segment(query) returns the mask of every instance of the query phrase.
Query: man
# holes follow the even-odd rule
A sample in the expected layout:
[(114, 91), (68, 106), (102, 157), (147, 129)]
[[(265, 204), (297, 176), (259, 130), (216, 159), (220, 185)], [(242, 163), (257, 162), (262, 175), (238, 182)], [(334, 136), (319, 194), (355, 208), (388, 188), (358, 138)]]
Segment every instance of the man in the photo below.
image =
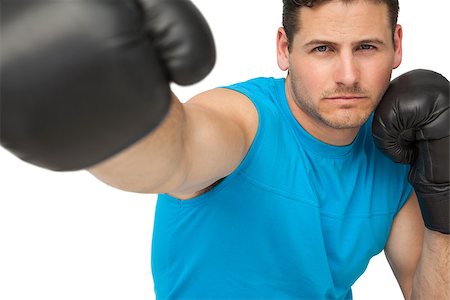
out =
[[(369, 134), (371, 114), (388, 86), (392, 69), (400, 65), (402, 32), (394, 17), (389, 17), (388, 6), (396, 3), (380, 1), (325, 1), (296, 7), (302, 3), (285, 1), (284, 28), (279, 30), (277, 39), (278, 63), (281, 69), (289, 71), (286, 80), (259, 79), (202, 93), (182, 106), (173, 94), (169, 113), (153, 133), (113, 157), (90, 168), (91, 172), (106, 183), (122, 189), (150, 193), (161, 193), (155, 220), (153, 267), (157, 297), (165, 298), (350, 298), (352, 284), (364, 270), (370, 258), (384, 247), (405, 297), (438, 295), (445, 298), (446, 254), (442, 248), (448, 244), (448, 236), (425, 230), (425, 245), (422, 252), (423, 223), (415, 196), (406, 182), (408, 167), (396, 165), (376, 150)], [(439, 251), (442, 255), (432, 255), (429, 251)], [(293, 13), (289, 20), (289, 5)]]

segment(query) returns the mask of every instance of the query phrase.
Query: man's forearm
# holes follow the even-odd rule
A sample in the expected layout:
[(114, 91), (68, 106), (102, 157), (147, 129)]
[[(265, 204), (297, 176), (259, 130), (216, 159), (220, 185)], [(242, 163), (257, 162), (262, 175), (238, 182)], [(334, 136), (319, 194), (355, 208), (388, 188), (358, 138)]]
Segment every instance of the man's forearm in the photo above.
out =
[(174, 175), (181, 164), (183, 150), (183, 133), (185, 120), (184, 111), (182, 105), (177, 98), (173, 95), (171, 107), (169, 113), (160, 125), (147, 136), (140, 141), (107, 160), (89, 169), (92, 174), (105, 183), (116, 188), (128, 191), (146, 193), (154, 192), (168, 184), (177, 180)]
[(450, 299), (450, 236), (426, 229), (424, 239), (421, 257), (415, 275), (413, 284), (412, 299)]

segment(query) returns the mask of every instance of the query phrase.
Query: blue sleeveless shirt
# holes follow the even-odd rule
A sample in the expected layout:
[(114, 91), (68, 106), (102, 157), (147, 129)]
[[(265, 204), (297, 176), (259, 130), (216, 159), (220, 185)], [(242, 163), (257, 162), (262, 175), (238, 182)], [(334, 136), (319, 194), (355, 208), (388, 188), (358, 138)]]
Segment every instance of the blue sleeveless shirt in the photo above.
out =
[(314, 138), (300, 126), (291, 113), (286, 99), (284, 79), (258, 78), (246, 82), (226, 87), (244, 94), (254, 103), (259, 115), (259, 122), (257, 134), (246, 156), (236, 170), (210, 191), (193, 199), (181, 201), (168, 195), (159, 195), (156, 210), (153, 236), (152, 269), (157, 299), (352, 299), (351, 286), (365, 270), (370, 259), (384, 249), (394, 218), (413, 190), (407, 181), (408, 166), (393, 163), (375, 147), (371, 132), (371, 119), (363, 126), (352, 144), (340, 147), (326, 144)]

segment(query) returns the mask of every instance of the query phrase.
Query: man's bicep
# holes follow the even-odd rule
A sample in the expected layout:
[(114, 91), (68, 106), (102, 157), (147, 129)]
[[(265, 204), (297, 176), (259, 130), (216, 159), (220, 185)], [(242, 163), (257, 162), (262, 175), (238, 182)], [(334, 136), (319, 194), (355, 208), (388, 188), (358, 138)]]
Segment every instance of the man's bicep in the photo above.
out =
[(258, 119), (256, 109), (247, 97), (237, 92), (226, 89), (216, 89), (200, 94), (184, 104), (187, 119), (186, 138), (186, 174), (185, 181), (174, 191), (169, 193), (179, 198), (189, 198), (196, 195), (200, 191), (208, 187), (235, 170), (245, 156), (257, 131)]
[(417, 199), (415, 193), (412, 193), (410, 197), (395, 218), (391, 230), (388, 241), (385, 248), (385, 254), (406, 299), (409, 299), (412, 289), (413, 279), (421, 253), (423, 236), (424, 232), (424, 227)]

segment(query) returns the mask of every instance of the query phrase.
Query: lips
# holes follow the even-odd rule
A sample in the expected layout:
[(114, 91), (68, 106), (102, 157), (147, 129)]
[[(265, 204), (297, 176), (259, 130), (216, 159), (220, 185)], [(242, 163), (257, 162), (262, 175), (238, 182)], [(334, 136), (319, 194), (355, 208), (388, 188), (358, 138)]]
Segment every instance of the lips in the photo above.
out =
[(332, 105), (336, 105), (343, 108), (349, 108), (358, 106), (364, 102), (365, 103), (368, 98), (369, 97), (358, 95), (340, 95), (336, 96), (324, 98), (325, 101)]
[(366, 96), (356, 95), (337, 95), (339, 96), (327, 97), (324, 99), (332, 99), (330, 100), (337, 99), (335, 100), (342, 99), (350, 99), (348, 100), (356, 99), (360, 99), (367, 98)]

